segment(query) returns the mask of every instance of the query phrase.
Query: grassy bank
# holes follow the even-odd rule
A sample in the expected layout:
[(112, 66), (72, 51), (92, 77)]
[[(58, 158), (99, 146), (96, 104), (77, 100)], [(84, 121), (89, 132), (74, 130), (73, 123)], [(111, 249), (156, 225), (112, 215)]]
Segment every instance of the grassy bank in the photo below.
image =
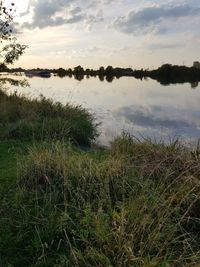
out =
[[(33, 110), (36, 112), (33, 121), (37, 118), (39, 122), (49, 117), (60, 118), (64, 121), (68, 120), (66, 108), (52, 103), (45, 99), (29, 101), (24, 98), (20, 98), (15, 95), (9, 97), (3, 94), (5, 106), (3, 118), (6, 124), (0, 123), (6, 139), (13, 137), (14, 141), (3, 141), (3, 133), (0, 145), (0, 178), (1, 183), (0, 212), (0, 266), (13, 267), (23, 266), (38, 267), (63, 267), (72, 266), (91, 267), (95, 266), (110, 267), (161, 267), (198, 266), (200, 262), (200, 150), (189, 151), (176, 142), (168, 146), (149, 142), (140, 143), (127, 135), (115, 139), (109, 149), (98, 148), (87, 152), (81, 150), (68, 142), (69, 138), (77, 143), (81, 140), (87, 140), (86, 145), (96, 132), (92, 119), (85, 110), (80, 109), (78, 113), (88, 114), (90, 120), (82, 124), (82, 132), (75, 127), (76, 119), (70, 121), (71, 125), (70, 129), (74, 127), (75, 131), (74, 135), (49, 134), (42, 139), (40, 131), (37, 139), (33, 139), (38, 132), (38, 128), (31, 128), (27, 135), (9, 135), (10, 127), (14, 127), (23, 119), (30, 118)], [(11, 109), (17, 110), (19, 100), (26, 107), (26, 115), (19, 109), (19, 115), (12, 120), (4, 114), (14, 114)], [(89, 124), (93, 134), (85, 138), (85, 128)], [(73, 137), (80, 136), (79, 140)], [(29, 108), (32, 110), (29, 115)]]
[(128, 137), (124, 136), (115, 140), (109, 150), (98, 150), (90, 152), (84, 152), (62, 142), (45, 143), (32, 146), (28, 149), (27, 154), (18, 161), (18, 173), (17, 178), (9, 193), (5, 195), (1, 202), (1, 230), (0, 234), (1, 266), (7, 266), (167, 266), (196, 266), (200, 261), (199, 247), (200, 241), (200, 184), (199, 180), (200, 172), (200, 166), (199, 151), (189, 152), (180, 146), (174, 145), (168, 146), (145, 143), (139, 143)]
[(59, 139), (70, 140), (79, 144), (89, 144), (96, 136), (97, 132), (93, 117), (91, 115), (88, 111), (79, 106), (75, 106), (67, 104), (65, 106), (59, 103), (53, 103), (52, 101), (41, 96), (40, 99), (35, 99), (31, 100), (16, 94), (8, 95), (3, 91), (0, 90), (0, 140), (10, 139), (19, 140), (38, 140)]

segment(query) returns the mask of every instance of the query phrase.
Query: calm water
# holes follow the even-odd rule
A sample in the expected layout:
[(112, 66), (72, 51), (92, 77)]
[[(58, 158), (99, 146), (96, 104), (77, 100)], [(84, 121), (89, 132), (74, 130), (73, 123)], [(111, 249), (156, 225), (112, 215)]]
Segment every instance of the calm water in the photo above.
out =
[(99, 127), (100, 136), (98, 139), (99, 144), (108, 145), (112, 139), (123, 131), (128, 132), (142, 139), (142, 137), (168, 141), (179, 136), (183, 141), (196, 142), (200, 136), (200, 85), (193, 89), (190, 84), (179, 84), (167, 86), (162, 86), (157, 82), (150, 79), (147, 81), (141, 81), (131, 77), (127, 77), (116, 79), (110, 84), (106, 81), (102, 82), (97, 78), (84, 79), (80, 82), (72, 78), (66, 77), (62, 78), (54, 77), (47, 79), (38, 77), (26, 78), (31, 86), (27, 88), (11, 87), (10, 92), (15, 90), (32, 98), (38, 97), (41, 94), (47, 97), (65, 104), (69, 102), (76, 105), (81, 105), (95, 114), (96, 121), (102, 123)]

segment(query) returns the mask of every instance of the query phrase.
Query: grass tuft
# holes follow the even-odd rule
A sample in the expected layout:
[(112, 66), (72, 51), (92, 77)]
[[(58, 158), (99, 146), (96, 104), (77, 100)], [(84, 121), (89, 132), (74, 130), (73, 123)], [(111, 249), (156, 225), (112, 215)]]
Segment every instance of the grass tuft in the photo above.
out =
[(88, 145), (94, 140), (97, 135), (96, 125), (92, 115), (86, 110), (80, 106), (74, 106), (69, 104), (63, 105), (60, 103), (54, 103), (53, 101), (42, 96), (38, 99), (34, 99), (30, 100), (23, 96), (19, 96), (15, 93), (8, 96), (4, 91), (0, 91), (0, 139), (2, 140), (6, 139), (23, 140), (45, 140), (54, 139), (65, 140), (70, 139), (73, 143)]
[(0, 245), (2, 266), (74, 266), (92, 266), (113, 267), (130, 266), (136, 267), (163, 266), (195, 266), (200, 263), (200, 171), (198, 151), (188, 151), (179, 144), (166, 146), (147, 142), (141, 143), (126, 135), (114, 140), (109, 150), (105, 150), (86, 152), (80, 151), (69, 144), (60, 141), (31, 146), (28, 150), (25, 161), (23, 157), (19, 163), (18, 179), (10, 197), (4, 198), (1, 211), (1, 220)]

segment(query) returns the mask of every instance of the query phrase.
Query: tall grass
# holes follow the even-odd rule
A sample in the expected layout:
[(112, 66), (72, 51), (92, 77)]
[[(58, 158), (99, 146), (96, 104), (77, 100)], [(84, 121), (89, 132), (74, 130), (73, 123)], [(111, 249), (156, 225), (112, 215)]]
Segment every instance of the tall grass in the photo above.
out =
[(30, 147), (26, 160), (22, 159), (19, 163), (18, 181), (12, 193), (12, 198), (5, 198), (2, 203), (0, 240), (1, 262), (2, 266), (64, 266), (91, 266), (114, 267), (131, 266), (135, 267), (150, 266), (194, 266), (200, 263), (200, 159), (198, 150), (191, 152), (176, 144), (168, 146), (153, 144), (149, 142), (140, 143), (127, 136), (122, 136), (113, 142), (110, 150), (98, 150), (86, 153), (75, 149), (70, 145), (60, 142)]
[(32, 140), (57, 139), (69, 139), (74, 142), (80, 144), (89, 144), (97, 135), (96, 126), (93, 116), (86, 110), (80, 106), (74, 106), (69, 104), (63, 105), (60, 103), (56, 103), (42, 96), (38, 99), (34, 99), (30, 100), (23, 96), (19, 96), (15, 93), (8, 96), (4, 91), (0, 91), (0, 139), (21, 139), (27, 140), (34, 139)]

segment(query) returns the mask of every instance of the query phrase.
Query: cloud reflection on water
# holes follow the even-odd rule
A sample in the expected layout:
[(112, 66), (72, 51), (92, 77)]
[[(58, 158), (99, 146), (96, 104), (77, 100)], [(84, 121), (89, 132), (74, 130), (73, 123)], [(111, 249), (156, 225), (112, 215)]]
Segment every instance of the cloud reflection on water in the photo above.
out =
[(148, 133), (148, 136), (153, 138), (157, 135), (156, 132), (168, 137), (171, 136), (173, 137), (179, 135), (183, 136), (186, 138), (199, 138), (200, 134), (200, 111), (195, 111), (191, 109), (182, 109), (174, 107), (170, 107), (170, 110), (168, 107), (156, 106), (150, 106), (148, 107), (139, 105), (135, 105), (131, 106), (125, 106), (112, 113), (117, 118), (121, 118), (125, 120), (127, 124), (132, 125), (135, 130), (138, 129), (141, 135)]
[(77, 81), (68, 77), (61, 79), (57, 77), (53, 77), (49, 79), (42, 79), (36, 77), (28, 80), (30, 84), (30, 88), (19, 88), (13, 87), (12, 92), (18, 91), (19, 94), (24, 94), (32, 98), (37, 97), (41, 94), (56, 101), (62, 102), (63, 104), (70, 103), (77, 105), (81, 105), (95, 115), (98, 123), (101, 122), (99, 129), (101, 134), (98, 140), (101, 144), (108, 144), (115, 136), (120, 135), (122, 131), (126, 131), (138, 137), (142, 136), (152, 138), (158, 140), (163, 139), (169, 141), (169, 137), (173, 138), (180, 135), (184, 139), (191, 139), (198, 140), (200, 136), (200, 110), (199, 106), (200, 100), (200, 89), (199, 85), (195, 90), (191, 89), (189, 84), (181, 84), (166, 86), (162, 86), (154, 80), (142, 81), (132, 78), (122, 78), (111, 83), (101, 82), (97, 79), (93, 78), (87, 79), (77, 83)]

